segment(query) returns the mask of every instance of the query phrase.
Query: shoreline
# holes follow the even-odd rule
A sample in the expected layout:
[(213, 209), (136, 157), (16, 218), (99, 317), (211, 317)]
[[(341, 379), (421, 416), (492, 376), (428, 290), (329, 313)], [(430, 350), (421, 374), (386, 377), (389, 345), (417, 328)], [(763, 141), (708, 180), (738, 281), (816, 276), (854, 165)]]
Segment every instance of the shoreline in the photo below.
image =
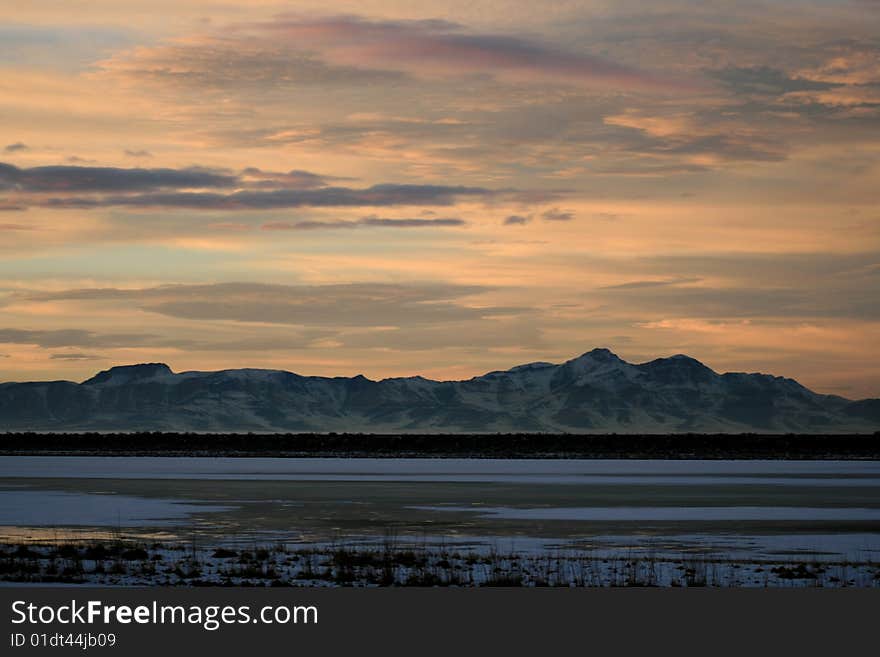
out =
[(880, 460), (880, 434), (577, 434), (292, 434), (221, 433), (9, 433), (0, 434), (0, 456), (123, 456), (178, 457), (373, 458), (556, 459), (685, 460)]

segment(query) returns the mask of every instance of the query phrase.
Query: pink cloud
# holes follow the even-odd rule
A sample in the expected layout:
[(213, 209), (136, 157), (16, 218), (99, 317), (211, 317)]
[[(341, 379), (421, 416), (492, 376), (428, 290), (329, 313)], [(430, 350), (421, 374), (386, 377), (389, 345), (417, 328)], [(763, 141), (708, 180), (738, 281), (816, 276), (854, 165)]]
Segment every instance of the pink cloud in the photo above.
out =
[(572, 53), (513, 36), (471, 33), (452, 23), (437, 20), (375, 22), (353, 17), (314, 19), (280, 16), (276, 20), (240, 26), (238, 31), (268, 34), (283, 42), (274, 45), (315, 53), (323, 60), (334, 65), (402, 71), (418, 76), (435, 75), (448, 76), (485, 74), (517, 81), (553, 81), (585, 86), (668, 88), (685, 86), (657, 75), (587, 54)]

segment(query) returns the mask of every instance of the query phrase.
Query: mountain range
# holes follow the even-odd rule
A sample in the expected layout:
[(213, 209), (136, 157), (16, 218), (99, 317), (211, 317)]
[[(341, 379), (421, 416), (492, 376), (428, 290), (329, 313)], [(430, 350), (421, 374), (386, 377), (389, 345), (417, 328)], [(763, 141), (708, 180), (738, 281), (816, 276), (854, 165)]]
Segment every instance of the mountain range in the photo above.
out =
[(302, 376), (287, 371), (252, 369), (174, 373), (166, 364), (154, 363), (112, 367), (81, 383), (61, 381), (0, 384), (0, 431), (363, 432), (367, 433), (546, 432), (588, 433), (769, 432), (825, 433), (870, 432), (880, 429), (880, 399), (853, 401), (838, 396), (818, 394), (788, 378), (755, 373), (719, 373), (683, 354), (634, 365), (625, 361), (607, 349), (596, 349), (560, 364), (536, 362), (459, 381), (434, 381), (417, 376), (373, 381), (360, 375), (353, 377)]

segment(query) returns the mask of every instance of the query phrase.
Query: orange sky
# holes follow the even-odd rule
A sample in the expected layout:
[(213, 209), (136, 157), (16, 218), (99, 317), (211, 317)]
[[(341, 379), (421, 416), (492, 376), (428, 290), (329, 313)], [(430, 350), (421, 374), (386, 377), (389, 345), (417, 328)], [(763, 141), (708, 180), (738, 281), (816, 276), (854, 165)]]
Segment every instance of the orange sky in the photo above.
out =
[(266, 366), (310, 374), (459, 378), (535, 360), (560, 361), (602, 345), (635, 362), (685, 352), (719, 371), (761, 371), (790, 376), (819, 391), (857, 398), (880, 394), (880, 5), (868, 2), (589, 2), (296, 2), (33, 0), (0, 6), (0, 380), (82, 379), (110, 365), (162, 360), (176, 370)]

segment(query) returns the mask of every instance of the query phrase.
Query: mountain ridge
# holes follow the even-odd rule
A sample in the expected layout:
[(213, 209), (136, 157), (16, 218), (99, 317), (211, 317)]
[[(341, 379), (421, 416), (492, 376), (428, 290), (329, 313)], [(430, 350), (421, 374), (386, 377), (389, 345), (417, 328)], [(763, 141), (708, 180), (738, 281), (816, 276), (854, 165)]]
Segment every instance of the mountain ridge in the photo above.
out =
[(57, 381), (0, 384), (0, 430), (52, 431), (159, 431), (396, 432), (427, 433), (451, 432), (670, 433), (690, 432), (723, 433), (761, 432), (843, 433), (880, 429), (880, 399), (853, 400), (813, 392), (793, 379), (761, 373), (730, 372), (721, 374), (682, 353), (637, 364), (628, 363), (606, 348), (597, 348), (561, 363), (533, 362), (457, 381), (438, 381), (416, 376), (371, 380), (361, 374), (351, 377), (304, 376), (289, 371), (247, 368), (203, 372), (197, 371), (174, 372), (164, 362), (114, 366), (81, 382)]

